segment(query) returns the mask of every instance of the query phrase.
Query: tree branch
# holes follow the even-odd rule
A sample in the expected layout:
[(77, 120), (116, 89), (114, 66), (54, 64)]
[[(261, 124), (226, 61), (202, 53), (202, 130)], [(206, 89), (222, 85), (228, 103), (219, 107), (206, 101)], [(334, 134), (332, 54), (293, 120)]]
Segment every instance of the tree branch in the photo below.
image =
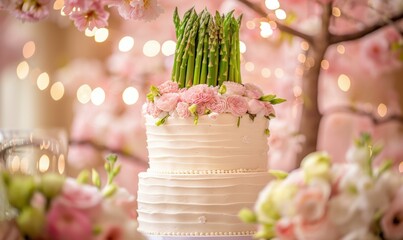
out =
[(397, 121), (398, 122), (403, 123), (403, 116), (399, 115), (391, 115), (385, 118), (379, 118), (368, 112), (363, 111), (359, 109), (353, 107), (343, 106), (334, 106), (336, 107), (331, 107), (324, 112), (323, 115), (326, 116), (337, 113), (350, 113), (362, 116), (366, 116), (366, 117), (370, 118), (373, 124), (378, 125), (393, 121)]
[[(309, 43), (310, 44), (314, 43), (313, 42), (313, 37), (309, 35), (297, 30), (278, 21), (274, 20), (273, 20), (276, 24), (279, 29), (280, 30), (284, 32), (298, 37), (303, 39)], [(251, 1), (245, 0), (237, 0), (242, 3), (255, 12), (263, 17), (267, 17), (267, 15), (268, 15), (266, 11), (256, 4), (249, 2)]]
[(70, 140), (69, 143), (70, 146), (80, 146), (85, 145), (90, 146), (99, 151), (106, 151), (112, 153), (113, 153), (126, 157), (133, 159), (138, 165), (146, 167), (148, 166), (146, 162), (143, 161), (138, 157), (134, 155), (128, 153), (121, 150), (115, 149), (111, 149), (105, 146), (97, 144), (91, 141), (80, 141)]
[(336, 44), (341, 42), (352, 41), (363, 37), (384, 27), (390, 24), (391, 22), (394, 23), (402, 19), (403, 19), (403, 10), (402, 12), (392, 17), (387, 21), (383, 21), (379, 22), (360, 31), (352, 33), (341, 35), (337, 35), (331, 34), (330, 37), (330, 44)]

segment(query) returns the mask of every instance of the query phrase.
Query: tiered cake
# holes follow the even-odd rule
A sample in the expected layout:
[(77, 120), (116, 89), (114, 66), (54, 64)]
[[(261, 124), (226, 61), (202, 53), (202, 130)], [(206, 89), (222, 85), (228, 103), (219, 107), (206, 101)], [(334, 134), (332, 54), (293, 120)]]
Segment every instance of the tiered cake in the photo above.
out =
[(239, 236), (252, 236), (256, 230), (254, 225), (242, 223), (237, 214), (243, 208), (252, 208), (259, 192), (271, 180), (267, 170), (267, 139), (269, 118), (275, 115), (272, 105), (283, 101), (272, 95), (264, 95), (260, 89), (252, 84), (241, 84), (240, 77), (239, 44), (239, 31), (240, 19), (235, 19), (230, 12), (225, 17), (218, 14), (213, 18), (206, 10), (198, 14), (192, 8), (185, 15), (181, 22), (175, 10), (174, 20), (177, 30), (178, 41), (172, 80), (151, 88), (145, 108), (146, 128), (149, 157), (149, 169), (139, 174), (138, 207), (139, 231), (151, 237), (156, 236)]

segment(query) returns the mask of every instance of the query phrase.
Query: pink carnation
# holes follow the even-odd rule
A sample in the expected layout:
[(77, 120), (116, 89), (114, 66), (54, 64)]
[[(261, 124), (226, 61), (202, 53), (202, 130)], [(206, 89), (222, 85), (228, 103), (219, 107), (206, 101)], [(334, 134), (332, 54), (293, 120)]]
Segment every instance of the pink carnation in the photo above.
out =
[(227, 103), (226, 99), (221, 97), (217, 95), (210, 102), (206, 104), (206, 107), (213, 112), (218, 113), (222, 113), (226, 112), (227, 108)]
[(226, 89), (225, 95), (238, 95), (242, 96), (244, 95), (246, 90), (244, 86), (241, 84), (240, 84), (233, 82), (232, 82), (227, 81), (222, 84), (225, 85)]
[(264, 112), (264, 116), (266, 116), (275, 115), (275, 111), (273, 107), (270, 103), (267, 102), (263, 102), (265, 106)]
[(146, 108), (146, 113), (154, 117), (155, 118), (159, 116), (162, 112), (162, 110), (156, 107), (155, 103), (152, 102), (148, 102)]
[(257, 86), (253, 84), (247, 83), (243, 86), (245, 86), (245, 93), (246, 97), (254, 99), (258, 99), (263, 96), (263, 91)]
[(257, 114), (263, 111), (265, 111), (266, 108), (264, 103), (263, 102), (256, 99), (250, 99), (248, 102), (248, 113), (253, 114)]
[(177, 104), (180, 98), (179, 94), (177, 93), (167, 93), (165, 94), (164, 94), (155, 101), (155, 106), (163, 111), (168, 112), (175, 110)]
[(167, 93), (177, 93), (179, 89), (179, 87), (177, 83), (172, 81), (167, 81), (158, 86), (159, 93), (162, 94), (160, 95)]
[(279, 239), (284, 240), (297, 240), (296, 236), (295, 235), (294, 225), (292, 221), (289, 219), (281, 219), (276, 223), (275, 228), (276, 235)]
[(183, 118), (187, 118), (191, 116), (191, 114), (188, 108), (189, 108), (189, 104), (188, 104), (184, 102), (180, 102), (177, 104), (176, 111), (179, 117)]
[(227, 100), (228, 108), (229, 112), (238, 117), (242, 116), (247, 113), (248, 108), (248, 104), (244, 97), (243, 97), (236, 95), (231, 95), (233, 96), (228, 96), (226, 100)]
[(381, 221), (381, 225), (385, 235), (386, 239), (403, 239), (403, 187), (400, 187), (390, 206), (384, 215)]
[(202, 104), (207, 103), (212, 100), (215, 94), (214, 89), (205, 84), (201, 84), (193, 86), (186, 91), (182, 93), (182, 100), (190, 104)]

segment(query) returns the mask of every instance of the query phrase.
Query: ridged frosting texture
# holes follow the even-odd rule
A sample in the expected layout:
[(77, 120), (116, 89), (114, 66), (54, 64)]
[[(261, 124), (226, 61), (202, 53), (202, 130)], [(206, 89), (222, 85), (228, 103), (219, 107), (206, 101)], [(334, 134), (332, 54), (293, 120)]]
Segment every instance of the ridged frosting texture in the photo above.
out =
[(265, 172), (249, 173), (223, 174), (163, 174), (147, 172), (139, 173), (138, 210), (139, 231), (149, 234), (162, 235), (252, 235), (256, 228), (253, 224), (246, 224), (241, 221), (238, 216), (239, 210), (245, 207), (252, 208), (257, 198), (258, 193), (269, 181), (269, 174)]
[(268, 150), (266, 130), (268, 126), (268, 121), (264, 116), (256, 117), (253, 121), (246, 115), (241, 118), (238, 125), (238, 118), (230, 114), (219, 114), (216, 119), (212, 119), (208, 115), (200, 116), (195, 126), (193, 118), (182, 119), (182, 118), (169, 117), (164, 125), (160, 126), (155, 125), (156, 119), (149, 115), (146, 115), (146, 122), (147, 142), (149, 154), (149, 171), (164, 173), (204, 173), (216, 170), (223, 172), (240, 171), (240, 172), (257, 171), (265, 171), (267, 168), (267, 154)]

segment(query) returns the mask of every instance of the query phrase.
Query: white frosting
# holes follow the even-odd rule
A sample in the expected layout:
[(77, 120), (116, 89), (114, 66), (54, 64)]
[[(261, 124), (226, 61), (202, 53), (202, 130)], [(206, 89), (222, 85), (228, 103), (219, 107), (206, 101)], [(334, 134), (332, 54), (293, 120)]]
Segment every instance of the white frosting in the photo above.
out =
[(268, 120), (262, 116), (256, 118), (252, 121), (247, 115), (242, 117), (238, 126), (238, 118), (230, 114), (221, 114), (214, 120), (206, 115), (200, 117), (196, 126), (193, 118), (181, 119), (182, 118), (169, 117), (164, 125), (160, 126), (155, 125), (156, 119), (148, 115), (146, 117), (147, 144), (148, 146), (150, 171), (157, 172), (161, 172), (179, 173), (197, 171), (219, 170), (221, 171), (242, 169), (244, 171), (265, 171), (267, 168), (267, 155), (268, 149), (267, 140), (267, 136), (264, 131), (268, 126)]
[(267, 156), (268, 148), (265, 130), (268, 126), (268, 120), (262, 116), (256, 118), (252, 121), (247, 115), (241, 118), (238, 125), (238, 118), (230, 114), (219, 114), (215, 120), (206, 115), (200, 117), (196, 126), (193, 118), (182, 119), (175, 117), (168, 117), (166, 123), (160, 126), (155, 125), (157, 119), (146, 114), (146, 128), (150, 167), (147, 171), (139, 174), (138, 202), (138, 213), (139, 231), (145, 234), (156, 236), (251, 236), (256, 230), (256, 225), (243, 223), (237, 215), (242, 208), (253, 208), (258, 194), (269, 181), (270, 177), (267, 171)]
[(147, 172), (139, 173), (138, 210), (139, 231), (149, 234), (164, 235), (171, 235), (176, 232), (179, 235), (187, 234), (204, 235), (216, 232), (220, 235), (237, 235), (252, 234), (257, 228), (252, 224), (246, 224), (241, 221), (238, 216), (238, 212), (244, 207), (253, 208), (255, 202), (259, 191), (269, 182), (270, 177), (267, 172), (223, 174), (190, 175), (168, 174), (160, 174)]

